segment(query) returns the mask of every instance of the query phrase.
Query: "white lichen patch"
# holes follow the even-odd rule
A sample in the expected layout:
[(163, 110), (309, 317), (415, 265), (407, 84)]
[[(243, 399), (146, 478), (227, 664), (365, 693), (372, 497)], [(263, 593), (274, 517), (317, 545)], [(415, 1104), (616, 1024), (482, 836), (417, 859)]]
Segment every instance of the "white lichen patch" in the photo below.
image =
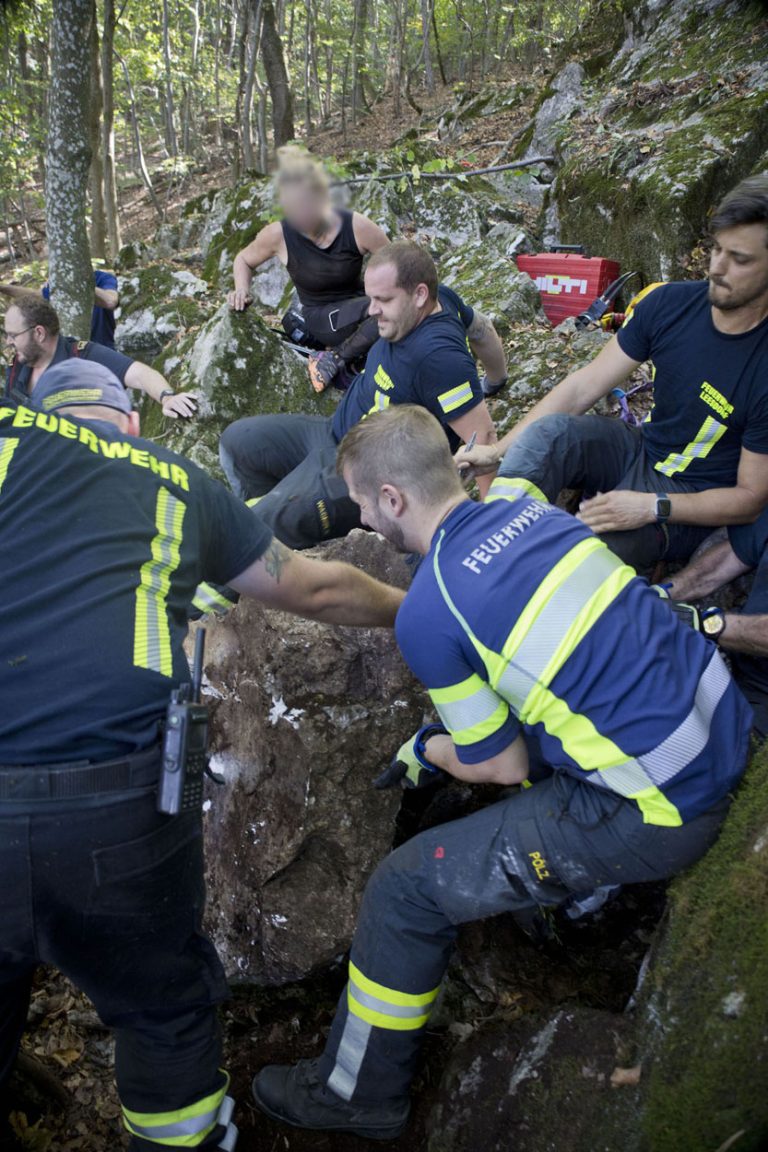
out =
[(269, 721), (272, 726), (276, 726), (281, 719), (288, 723), (293, 729), (298, 730), (300, 717), (305, 714), (305, 710), (294, 708), (289, 709), (282, 696), (279, 697), (272, 695), (272, 706), (269, 713)]

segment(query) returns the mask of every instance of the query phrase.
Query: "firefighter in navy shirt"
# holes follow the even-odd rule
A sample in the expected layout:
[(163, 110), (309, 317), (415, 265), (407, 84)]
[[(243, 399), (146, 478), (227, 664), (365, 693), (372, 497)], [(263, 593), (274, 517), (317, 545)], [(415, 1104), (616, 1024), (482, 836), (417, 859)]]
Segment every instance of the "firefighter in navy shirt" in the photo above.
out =
[(184, 458), (138, 437), (138, 419), (120, 382), (100, 364), (69, 360), (47, 371), (30, 405), (0, 400), (0, 554), (6, 579), (0, 638), (0, 980), (0, 1087), (9, 1074), (27, 1014), (31, 976), (37, 963), (54, 964), (90, 996), (103, 1021), (116, 1031), (116, 1079), (131, 1149), (235, 1147), (215, 1005), (228, 995), (221, 963), (201, 928), (204, 900), (201, 813), (158, 814), (159, 730), (172, 689), (190, 680), (184, 649), (187, 607), (201, 578), (225, 582), (271, 606), (330, 622), (390, 627), (403, 595), (349, 567), (293, 555), (230, 493)]
[(348, 532), (359, 524), (359, 514), (335, 468), (336, 448), (348, 429), (371, 412), (402, 403), (421, 404), (439, 419), (453, 448), (476, 433), (478, 444), (491, 444), (496, 438), (470, 348), (481, 359), (490, 379), (497, 382), (507, 375), (502, 344), (488, 318), (467, 306), (454, 291), (438, 285), (436, 268), (430, 254), (412, 242), (400, 241), (383, 247), (371, 257), (365, 275), (366, 294), (370, 299), (370, 314), (377, 318), (380, 337), (368, 353), (364, 373), (352, 382), (333, 417), (282, 415), (250, 417), (236, 421), (225, 430), (221, 442), (221, 464), (235, 493), (245, 499), (260, 498), (255, 511), (283, 542), (299, 549)]
[(366, 523), (400, 547), (424, 556), (396, 620), (397, 641), (411, 669), (428, 689), (441, 723), (429, 725), (399, 751), (392, 775), (417, 786), (443, 772), (468, 782), (520, 785), (537, 765), (536, 783), (481, 811), (418, 835), (385, 859), (367, 886), (352, 947), (348, 983), (322, 1057), (292, 1067), (268, 1067), (254, 1081), (255, 1102), (272, 1117), (303, 1127), (347, 1131), (384, 1140), (398, 1136), (409, 1114), (408, 1092), (421, 1042), (460, 924), (504, 912), (528, 916), (537, 906), (562, 904), (573, 894), (601, 886), (663, 879), (689, 866), (712, 845), (746, 761), (751, 713), (714, 644), (679, 621), (662, 599), (583, 524), (545, 501), (526, 480), (496, 479), (484, 505), (466, 499), (440, 428), (424, 409), (405, 407), (372, 417), (349, 432), (339, 451), (339, 464)]
[[(635, 567), (648, 570), (660, 559), (685, 561), (714, 527), (754, 522), (768, 500), (768, 174), (742, 181), (717, 207), (709, 223), (713, 239), (708, 282), (672, 283), (657, 288), (640, 302), (617, 335), (590, 365), (569, 376), (541, 400), (493, 450), (476, 449), (462, 462), (477, 469), (497, 467), (502, 456), (501, 475), (526, 476), (552, 500), (563, 487), (586, 490), (579, 518), (607, 541), (610, 547)], [(606, 417), (583, 415), (647, 359), (654, 364), (654, 409), (638, 430)]]
[(145, 393), (161, 405), (164, 415), (173, 418), (194, 416), (197, 404), (191, 393), (175, 393), (163, 376), (152, 367), (94, 341), (79, 341), (61, 334), (58, 314), (47, 300), (28, 294), (18, 298), (7, 308), (4, 324), (4, 343), (13, 349), (13, 359), (6, 372), (5, 395), (23, 400), (29, 397), (48, 368), (70, 358), (92, 361), (101, 365), (115, 375), (126, 388), (134, 388)]

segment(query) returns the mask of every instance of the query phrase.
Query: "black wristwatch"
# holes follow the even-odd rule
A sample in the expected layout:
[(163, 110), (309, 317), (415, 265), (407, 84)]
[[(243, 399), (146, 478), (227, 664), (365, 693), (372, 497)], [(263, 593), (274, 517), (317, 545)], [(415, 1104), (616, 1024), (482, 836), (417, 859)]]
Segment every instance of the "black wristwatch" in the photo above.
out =
[(704, 634), (717, 642), (725, 630), (726, 623), (723, 610), (719, 608), (711, 608), (702, 614), (701, 623), (701, 629)]
[(162, 391), (157, 401), (162, 404), (166, 397), (173, 396), (176, 394), (172, 389), (168, 388)]
[(655, 511), (656, 522), (662, 524), (668, 521), (672, 511), (670, 498), (665, 494), (658, 494), (656, 498)]

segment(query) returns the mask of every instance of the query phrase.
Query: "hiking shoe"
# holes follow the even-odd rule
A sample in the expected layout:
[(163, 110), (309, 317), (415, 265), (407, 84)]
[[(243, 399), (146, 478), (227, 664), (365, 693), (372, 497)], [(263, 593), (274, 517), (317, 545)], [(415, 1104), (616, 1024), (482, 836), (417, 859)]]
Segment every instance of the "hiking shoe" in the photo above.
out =
[(316, 392), (321, 393), (332, 383), (342, 367), (343, 362), (337, 354), (331, 350), (327, 350), (317, 355), (311, 355), (308, 359), (308, 369), (312, 386)]
[(405, 1128), (410, 1110), (410, 1103), (408, 1099), (369, 1105), (361, 1105), (345, 1101), (321, 1082), (318, 1072), (319, 1059), (301, 1060), (294, 1066), (268, 1066), (258, 1073), (252, 1084), (253, 1097), (258, 1107), (273, 1119), (300, 1128), (316, 1130), (347, 1132), (369, 1139), (386, 1141), (396, 1139)]

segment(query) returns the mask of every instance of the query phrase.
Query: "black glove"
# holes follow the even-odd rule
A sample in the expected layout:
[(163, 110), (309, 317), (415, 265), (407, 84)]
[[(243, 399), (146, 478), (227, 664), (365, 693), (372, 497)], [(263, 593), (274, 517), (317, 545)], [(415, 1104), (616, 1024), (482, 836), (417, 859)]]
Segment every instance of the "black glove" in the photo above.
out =
[(487, 374), (480, 377), (480, 382), (483, 394), (486, 398), (490, 398), (498, 394), (508, 383), (508, 377), (506, 374), (500, 381), (493, 383), (489, 382)]
[(434, 723), (423, 727), (412, 738), (402, 745), (389, 766), (374, 781), (374, 787), (381, 790), (401, 784), (403, 788), (420, 788), (432, 786), (447, 779), (449, 775), (426, 759), (425, 746), (428, 739), (432, 736), (446, 733), (445, 726)]

